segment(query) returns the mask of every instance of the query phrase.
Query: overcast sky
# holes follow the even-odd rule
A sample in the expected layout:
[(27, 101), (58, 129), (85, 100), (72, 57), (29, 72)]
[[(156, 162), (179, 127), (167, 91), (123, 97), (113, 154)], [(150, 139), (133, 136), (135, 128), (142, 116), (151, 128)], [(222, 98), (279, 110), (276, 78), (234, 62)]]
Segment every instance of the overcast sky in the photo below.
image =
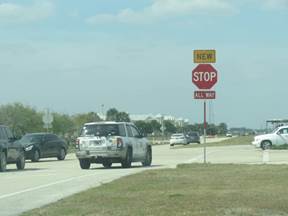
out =
[(243, 126), (255, 128), (263, 127), (266, 119), (275, 118), (288, 118), (288, 100), (286, 95), (288, 83), (288, 0), (130, 0), (0, 0), (0, 69), (1, 73), (0, 104), (19, 102), (35, 107), (39, 110), (49, 108), (55, 111), (70, 114), (93, 111), (100, 112), (102, 103), (106, 110), (111, 107), (134, 114), (163, 114), (190, 119), (191, 123), (203, 121), (203, 102), (194, 100), (193, 93), (196, 89), (191, 82), (191, 71), (196, 66), (192, 61), (192, 50), (197, 49), (217, 49), (217, 61), (215, 65), (219, 74), (219, 81), (215, 87), (217, 98), (213, 103), (213, 111), (209, 118), (216, 123), (227, 122), (229, 126)]

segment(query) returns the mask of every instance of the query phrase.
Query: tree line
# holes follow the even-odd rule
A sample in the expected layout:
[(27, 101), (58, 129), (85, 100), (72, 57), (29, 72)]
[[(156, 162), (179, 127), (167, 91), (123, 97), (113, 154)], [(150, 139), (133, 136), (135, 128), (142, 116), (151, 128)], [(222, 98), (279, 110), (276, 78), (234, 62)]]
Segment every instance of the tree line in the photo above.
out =
[[(45, 112), (38, 111), (33, 107), (21, 104), (22, 103), (13, 103), (13, 104), (0, 105), (0, 123), (9, 126), (17, 137), (20, 137), (26, 133), (41, 132), (45, 131), (42, 119)], [(84, 123), (91, 122), (109, 121), (124, 122), (130, 122), (131, 120), (128, 113), (119, 111), (115, 108), (111, 108), (106, 112), (105, 119), (100, 118), (96, 112), (92, 112), (70, 115), (54, 112), (52, 113), (54, 118), (50, 132), (57, 134), (63, 137), (73, 137), (78, 136), (81, 128), (83, 127)], [(181, 132), (197, 131), (201, 134), (203, 131), (203, 124), (188, 124), (180, 126), (175, 125), (175, 122), (169, 120), (165, 120), (160, 123), (156, 120), (150, 120), (148, 121), (135, 121), (136, 126), (146, 135), (159, 135), (163, 134), (168, 135), (172, 133)], [(225, 134), (227, 131), (227, 126), (224, 122), (218, 125), (208, 124), (207, 133), (208, 135)]]
[[(150, 135), (155, 135), (155, 136), (163, 134), (167, 136), (168, 135), (175, 133), (181, 133), (198, 132), (200, 135), (203, 134), (204, 128), (203, 124), (186, 124), (181, 126), (174, 123), (173, 121), (169, 120), (164, 120), (163, 123), (164, 130), (161, 130), (162, 124), (155, 120), (151, 120), (153, 121), (136, 121), (135, 123), (138, 128), (140, 128), (143, 133)], [(228, 127), (226, 123), (220, 123), (219, 125), (211, 124), (207, 124), (207, 130), (206, 128), (207, 135), (224, 135), (228, 132)]]
[[(44, 124), (42, 119), (45, 113), (41, 111), (38, 111), (34, 108), (30, 106), (24, 105), (20, 103), (13, 103), (13, 104), (0, 105), (0, 124), (9, 126), (15, 135), (15, 136), (20, 137), (26, 133), (41, 132), (46, 131)], [(53, 121), (51, 127), (50, 132), (57, 134), (63, 137), (68, 136), (77, 136), (85, 123), (90, 122), (98, 122), (106, 120), (109, 121), (130, 121), (129, 115), (125, 112), (119, 112), (117, 109), (113, 108), (107, 111), (106, 115), (106, 119), (101, 119), (97, 113), (95, 112), (82, 113), (73, 115), (69, 115), (55, 112), (52, 113), (53, 117)]]

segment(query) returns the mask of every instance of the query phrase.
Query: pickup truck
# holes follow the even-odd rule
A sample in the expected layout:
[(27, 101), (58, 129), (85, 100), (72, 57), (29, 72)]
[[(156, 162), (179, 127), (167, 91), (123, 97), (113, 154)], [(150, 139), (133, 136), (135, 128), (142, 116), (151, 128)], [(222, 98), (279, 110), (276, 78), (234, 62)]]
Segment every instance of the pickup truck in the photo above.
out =
[(288, 126), (286, 125), (287, 126), (282, 126), (275, 129), (274, 130), (273, 132), (267, 134), (255, 136), (254, 139), (255, 140), (251, 143), (256, 147), (264, 149), (263, 150), (271, 148), (272, 146), (276, 146), (288, 144)]
[(5, 172), (7, 164), (16, 164), (17, 169), (22, 171), (25, 167), (25, 160), (24, 149), (20, 143), (16, 141), (16, 139), (13, 134), (9, 128), (9, 127), (2, 125), (0, 125), (0, 172)]

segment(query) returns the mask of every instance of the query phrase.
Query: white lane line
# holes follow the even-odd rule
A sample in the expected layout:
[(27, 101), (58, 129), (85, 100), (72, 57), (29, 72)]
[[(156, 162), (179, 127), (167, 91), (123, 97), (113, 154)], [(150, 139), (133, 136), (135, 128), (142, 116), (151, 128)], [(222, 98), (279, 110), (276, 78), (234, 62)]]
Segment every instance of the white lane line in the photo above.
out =
[[(87, 177), (91, 177), (100, 174), (98, 173), (96, 174), (84, 175), (75, 177), (67, 178), (69, 179), (62, 180), (47, 184), (38, 186), (36, 187), (30, 188), (20, 191), (15, 192), (13, 193), (2, 195), (0, 196), (0, 200), (3, 199), (11, 197), (24, 193), (35, 191), (41, 189), (42, 189), (59, 184), (65, 183), (68, 182), (79, 179)], [(195, 157), (183, 163), (192, 163), (197, 161), (203, 158), (203, 154), (202, 154)], [(221, 150), (215, 150), (217, 151), (207, 152), (207, 156), (216, 152), (218, 152)], [(98, 182), (101, 183), (101, 181)], [(174, 164), (173, 167), (175, 166)], [(129, 175), (128, 173), (127, 175)]]
[(30, 188), (20, 191), (15, 192), (13, 193), (2, 195), (0, 196), (0, 200), (6, 198), (10, 197), (24, 193), (30, 192), (45, 188), (55, 185), (64, 183), (79, 179), (87, 177), (89, 177), (97, 175), (98, 174), (91, 174), (89, 175), (85, 175), (74, 177), (69, 178), (64, 180), (62, 180), (47, 184), (35, 187)]

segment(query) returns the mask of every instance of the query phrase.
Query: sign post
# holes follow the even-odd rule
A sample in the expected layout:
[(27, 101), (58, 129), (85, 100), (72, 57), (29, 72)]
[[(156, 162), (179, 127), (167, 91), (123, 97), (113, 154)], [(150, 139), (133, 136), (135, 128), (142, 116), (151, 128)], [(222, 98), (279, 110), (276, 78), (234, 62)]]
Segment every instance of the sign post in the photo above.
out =
[(206, 165), (206, 160), (207, 156), (206, 151), (206, 136), (207, 134), (206, 135), (207, 130), (206, 132), (207, 127), (206, 114), (206, 100), (204, 100), (204, 162)]
[(50, 127), (51, 128), (52, 128), (52, 124), (54, 119), (53, 115), (48, 108), (46, 111), (45, 109), (45, 112), (42, 118), (42, 120), (44, 124), (44, 129), (45, 127), (47, 134)]
[(217, 83), (218, 79), (218, 74), (217, 70), (209, 63), (216, 63), (216, 50), (194, 50), (194, 63), (199, 63), (199, 64), (192, 72), (192, 83), (195, 84), (200, 91), (195, 91), (194, 94), (194, 99), (200, 99), (204, 100), (204, 110), (203, 133), (203, 151), (203, 155), (204, 162), (206, 165), (207, 161), (207, 157), (206, 140), (207, 133), (206, 106), (206, 101), (216, 99), (216, 93), (217, 92), (209, 90)]

